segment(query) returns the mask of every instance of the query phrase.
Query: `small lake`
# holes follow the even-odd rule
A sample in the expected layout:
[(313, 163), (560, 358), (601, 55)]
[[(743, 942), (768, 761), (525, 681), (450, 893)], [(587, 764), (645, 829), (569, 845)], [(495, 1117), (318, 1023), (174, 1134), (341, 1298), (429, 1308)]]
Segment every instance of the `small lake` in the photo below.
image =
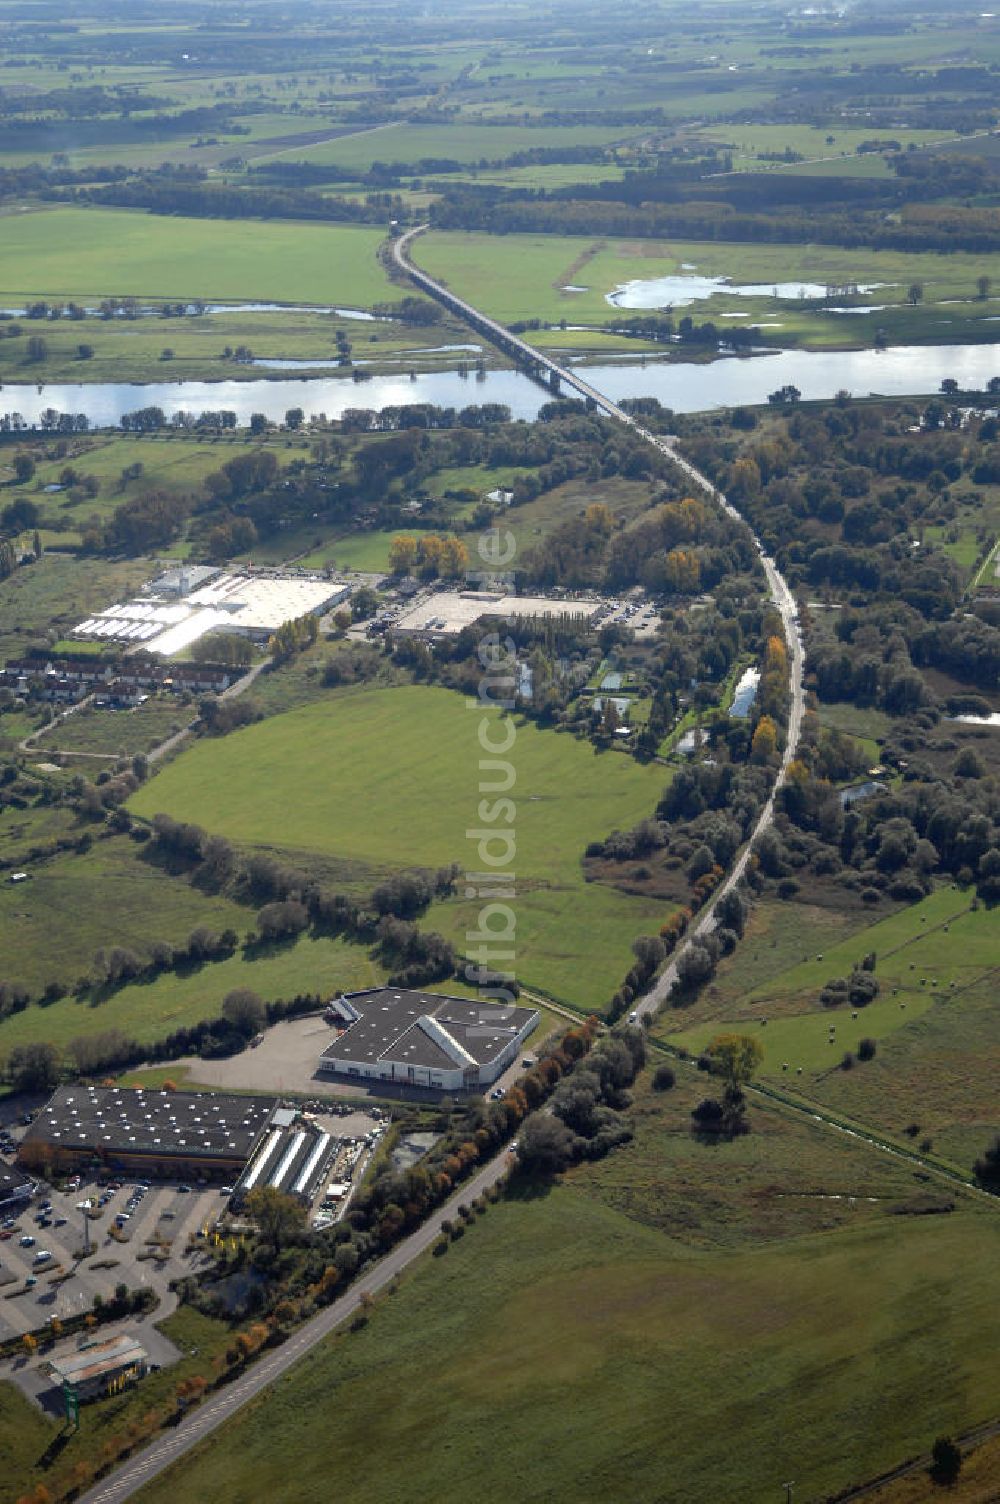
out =
[(729, 714), (737, 718), (747, 718), (756, 697), (760, 680), (760, 670), (755, 666), (750, 666), (744, 672), (736, 686), (732, 703)]
[[(515, 418), (532, 420), (551, 395), (523, 373), (507, 369), (467, 372), (446, 370), (414, 374), (384, 374), (356, 382), (347, 376), (184, 382), (6, 385), (0, 389), (0, 413), (19, 414), (29, 426), (38, 425), (45, 410), (85, 414), (93, 426), (116, 426), (125, 414), (150, 405), (161, 406), (168, 419), (181, 411), (195, 416), (207, 410), (231, 410), (241, 426), (257, 411), (279, 423), (289, 408), (301, 407), (306, 417), (338, 418), (346, 408), (372, 408), (420, 403), (459, 408), (485, 402), (507, 404)], [(935, 395), (945, 377), (955, 378), (965, 390), (981, 390), (1000, 370), (1000, 351), (992, 344), (897, 347), (884, 351), (782, 351), (754, 358), (729, 356), (705, 363), (627, 360), (617, 364), (579, 365), (582, 376), (611, 399), (652, 395), (677, 412), (695, 412), (731, 406), (765, 404), (769, 393), (789, 383), (807, 400), (831, 399), (841, 389), (857, 396)]]
[(988, 715), (962, 714), (947, 718), (951, 721), (964, 724), (988, 727), (1000, 727), (1000, 712), (994, 712)]
[(873, 796), (884, 791), (887, 786), (883, 783), (876, 781), (869, 781), (864, 783), (847, 787), (841, 790), (839, 797), (843, 807), (848, 808), (855, 803)]
[[(718, 294), (742, 297), (769, 297), (789, 301), (824, 299), (828, 293), (828, 285), (804, 282), (741, 284), (722, 276), (684, 275), (674, 274), (652, 279), (636, 279), (620, 285), (606, 296), (606, 301), (616, 307), (639, 310), (653, 310), (685, 307)], [(887, 284), (857, 284), (857, 293), (866, 295)]]

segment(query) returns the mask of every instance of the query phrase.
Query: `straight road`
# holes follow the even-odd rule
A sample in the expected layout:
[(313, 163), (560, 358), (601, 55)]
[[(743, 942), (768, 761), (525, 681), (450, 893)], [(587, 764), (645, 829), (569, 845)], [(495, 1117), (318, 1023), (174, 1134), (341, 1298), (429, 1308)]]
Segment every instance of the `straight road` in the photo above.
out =
[(257, 1361), (239, 1378), (226, 1385), (192, 1411), (175, 1429), (162, 1433), (110, 1476), (80, 1495), (81, 1504), (120, 1504), (190, 1451), (217, 1428), (286, 1373), (298, 1361), (360, 1308), (363, 1296), (376, 1294), (433, 1244), (441, 1234), (442, 1224), (448, 1217), (454, 1218), (459, 1203), (472, 1201), (503, 1178), (511, 1163), (510, 1149), (505, 1149), (453, 1194), (441, 1208), (351, 1286), (347, 1292), (295, 1331), (286, 1342)]
[[(804, 705), (804, 651), (795, 598), (772, 558), (767, 555), (760, 539), (752, 534), (774, 603), (781, 617), (789, 656), (790, 696), (784, 751), (772, 791), (732, 869), (649, 992), (638, 1002), (633, 1010), (639, 1019), (654, 1015), (670, 996), (679, 979), (678, 963), (693, 941), (711, 932), (716, 926), (715, 910), (720, 900), (743, 880), (753, 847), (773, 821), (776, 795), (785, 781), (800, 736)], [(666, 455), (700, 491), (706, 494), (735, 521), (750, 526), (728, 499), (699, 469), (677, 452), (674, 440), (653, 434), (573, 370), (564, 368), (417, 268), (410, 259), (411, 243), (428, 227), (418, 226), (391, 242), (391, 256), (397, 269), (513, 357), (537, 371), (559, 379), (552, 394), (563, 384), (592, 403), (606, 416), (628, 428)]]

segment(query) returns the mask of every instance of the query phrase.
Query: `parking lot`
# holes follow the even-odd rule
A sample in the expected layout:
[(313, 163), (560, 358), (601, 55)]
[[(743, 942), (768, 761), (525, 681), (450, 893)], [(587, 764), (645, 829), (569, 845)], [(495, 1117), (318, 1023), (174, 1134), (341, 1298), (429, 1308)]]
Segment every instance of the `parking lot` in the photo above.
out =
[(210, 1230), (227, 1204), (217, 1188), (198, 1187), (183, 1191), (178, 1185), (137, 1186), (135, 1182), (113, 1182), (115, 1189), (86, 1180), (75, 1190), (44, 1189), (19, 1209), (9, 1209), (0, 1222), (0, 1338), (5, 1339), (35, 1329), (52, 1317), (65, 1318), (91, 1308), (96, 1295), (108, 1300), (119, 1283), (131, 1289), (149, 1287), (159, 1296), (158, 1320), (176, 1304), (168, 1282), (182, 1274), (196, 1271), (205, 1258), (201, 1235)]
[(660, 608), (644, 599), (630, 598), (631, 599), (605, 601), (594, 618), (593, 625), (598, 628), (614, 625), (629, 628), (638, 640), (649, 640), (655, 637), (660, 627)]

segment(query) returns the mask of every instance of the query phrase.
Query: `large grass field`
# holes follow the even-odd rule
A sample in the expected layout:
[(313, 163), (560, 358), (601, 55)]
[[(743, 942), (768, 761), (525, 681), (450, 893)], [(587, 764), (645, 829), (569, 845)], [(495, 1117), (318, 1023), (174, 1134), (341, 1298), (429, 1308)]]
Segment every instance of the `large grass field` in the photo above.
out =
[[(908, 1171), (808, 1125), (755, 1109), (751, 1138), (714, 1148), (692, 1142), (685, 1125), (694, 1093), (680, 1088), (655, 1105), (640, 1091), (637, 1139), (605, 1162), (573, 1172), (561, 1186), (494, 1205), (442, 1259), (426, 1259), (392, 1296), (382, 1299), (365, 1328), (327, 1341), (202, 1448), (139, 1495), (145, 1504), (194, 1501), (368, 1499), (377, 1457), (377, 1494), (387, 1504), (461, 1498), (473, 1476), (477, 1498), (551, 1504), (572, 1500), (767, 1503), (794, 1477), (797, 1498), (815, 1501), (927, 1447), (935, 1435), (993, 1415), (1000, 1404), (1000, 1374), (994, 1361), (999, 1329), (991, 1269), (1000, 1250), (1000, 1223), (993, 1209), (963, 1204), (949, 1217), (890, 1216), (917, 1188)], [(337, 1421), (327, 1434), (316, 1428), (315, 1395), (331, 1395)]]
[(543, 131), (531, 126), (480, 126), (464, 122), (460, 126), (412, 125), (404, 123), (371, 130), (283, 153), (297, 160), (343, 166), (347, 171), (365, 173), (374, 161), (414, 163), (422, 158), (444, 158), (470, 164), (501, 159), (516, 152), (537, 147), (600, 145), (636, 135), (636, 129), (610, 126), (547, 126)]
[[(193, 746), (134, 796), (133, 813), (148, 817), (162, 809), (245, 843), (339, 856), (379, 871), (456, 862), (473, 871), (483, 865), (466, 831), (480, 827), (478, 712), (472, 715), (461, 697), (440, 689), (406, 687), (328, 698), (214, 742)], [(652, 811), (663, 781), (662, 769), (644, 768), (616, 752), (598, 756), (588, 744), (526, 724), (518, 728), (510, 757), (515, 769), (518, 956), (525, 955), (521, 978), (586, 1008), (603, 1004), (627, 968), (630, 939), (663, 921), (662, 907), (583, 880), (581, 860), (585, 844), (617, 827), (627, 828)], [(457, 899), (432, 911), (431, 919), (462, 941), (468, 909)]]
[[(744, 283), (849, 282), (891, 284), (870, 301), (900, 305), (900, 316), (923, 322), (928, 306), (946, 298), (974, 299), (978, 275), (991, 273), (990, 258), (964, 254), (904, 253), (855, 250), (813, 244), (784, 246), (534, 235), (492, 236), (434, 231), (416, 242), (415, 258), (423, 268), (503, 322), (526, 318), (609, 321), (616, 312), (605, 296), (627, 282), (678, 273), (686, 263), (702, 275), (727, 276)], [(791, 322), (796, 312), (794, 305), (718, 295), (694, 306), (702, 317), (727, 310)], [(830, 317), (828, 342), (849, 343), (865, 331), (840, 327), (867, 321)], [(919, 280), (925, 289), (923, 310), (905, 308), (906, 287)], [(567, 284), (588, 289), (580, 294), (560, 291)], [(622, 310), (624, 317), (641, 311)]]
[[(59, 207), (3, 218), (2, 297), (90, 298), (108, 296), (298, 301), (365, 307), (392, 295), (376, 256), (382, 232), (366, 226), (261, 222), (245, 223), (155, 215), (125, 210)], [(163, 344), (170, 344), (170, 334), (163, 330)]]
[[(174, 1030), (220, 1015), (223, 998), (234, 988), (250, 988), (267, 1001), (292, 998), (303, 992), (326, 996), (376, 985), (385, 979), (385, 972), (371, 960), (366, 949), (339, 938), (311, 935), (249, 955), (240, 951), (227, 960), (177, 972), (164, 973), (153, 981), (134, 983), (106, 994), (89, 992), (82, 998), (68, 997), (49, 1006), (32, 1006), (0, 1023), (0, 1051), (41, 1039), (63, 1047), (76, 1037), (117, 1029), (143, 1044), (157, 1042)], [(207, 911), (195, 922), (211, 924)], [(237, 917), (245, 923), (250, 916), (242, 910)]]
[[(1000, 1068), (1000, 1025), (993, 1002), (1000, 949), (1000, 914), (996, 909), (970, 908), (970, 894), (944, 886), (924, 901), (859, 930), (855, 920), (792, 904), (767, 903), (755, 909), (744, 941), (690, 1013), (668, 1011), (655, 1026), (658, 1037), (697, 1053), (720, 1029), (750, 1029), (764, 1049), (763, 1078), (828, 1105), (850, 1117), (897, 1136), (914, 1123), (933, 1143), (933, 1151), (966, 1172), (1000, 1126), (993, 1086)], [(866, 1008), (822, 1008), (817, 995), (828, 980), (845, 975), (870, 951), (875, 951), (879, 996)], [(844, 1072), (840, 1058), (866, 1037), (877, 1040), (877, 1058)]]
[[(125, 837), (96, 842), (88, 853), (66, 855), (32, 869), (31, 881), (18, 885), (0, 884), (0, 952), (3, 956), (3, 974), (38, 988), (54, 978), (71, 984), (88, 967), (97, 948), (121, 945), (142, 949), (144, 941), (165, 940), (179, 945), (196, 926), (203, 924), (218, 930), (231, 926), (240, 932), (247, 927), (247, 911), (221, 897), (207, 895), (138, 857), (134, 844)], [(0, 1028), (0, 1037), (6, 1028), (18, 1020), (7, 1020)], [(44, 1015), (51, 1019), (55, 1010), (50, 1007)]]

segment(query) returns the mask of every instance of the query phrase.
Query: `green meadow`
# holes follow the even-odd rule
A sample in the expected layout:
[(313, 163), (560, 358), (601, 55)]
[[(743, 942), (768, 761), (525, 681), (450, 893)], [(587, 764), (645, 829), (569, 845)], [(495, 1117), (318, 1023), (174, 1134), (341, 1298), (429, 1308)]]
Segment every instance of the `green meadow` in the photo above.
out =
[[(686, 264), (702, 275), (727, 276), (745, 283), (812, 282), (889, 283), (871, 301), (900, 305), (899, 316), (922, 323), (927, 306), (946, 298), (975, 298), (977, 277), (993, 271), (989, 256), (856, 250), (822, 245), (764, 245), (536, 235), (495, 236), (432, 231), (417, 241), (413, 256), (420, 266), (503, 322), (526, 318), (610, 321), (616, 312), (605, 296), (629, 281), (652, 279), (680, 272)], [(752, 300), (721, 294), (692, 306), (701, 318), (728, 310), (786, 320), (796, 315), (796, 303)], [(828, 342), (851, 343), (864, 331), (841, 328), (848, 319), (827, 318)], [(906, 287), (915, 280), (924, 284), (924, 309), (910, 310), (905, 303)], [(560, 290), (568, 285), (585, 287), (585, 293), (568, 293)], [(638, 315), (642, 310), (622, 310), (624, 316)]]
[[(160, 809), (246, 844), (345, 858), (376, 873), (413, 866), (458, 863), (469, 871), (485, 864), (468, 830), (506, 831), (503, 816), (491, 824), (480, 811), (478, 726), (497, 713), (469, 709), (463, 697), (437, 688), (403, 687), (326, 698), (226, 737), (194, 745), (134, 796), (132, 813), (148, 818)], [(628, 967), (630, 939), (663, 923), (663, 907), (583, 880), (581, 858), (588, 841), (632, 824), (653, 810), (664, 774), (612, 751), (599, 756), (589, 744), (525, 723), (517, 726), (510, 756), (514, 769), (517, 905), (517, 948), (522, 979), (585, 1009), (602, 1005)], [(461, 942), (475, 907), (459, 896), (431, 911), (430, 920)], [(507, 734), (495, 725), (490, 734), (502, 744)], [(487, 784), (499, 775), (483, 772)], [(496, 840), (489, 855), (501, 853)]]
[(637, 134), (634, 128), (587, 126), (548, 126), (542, 131), (536, 127), (508, 126), (483, 126), (464, 122), (459, 126), (394, 124), (295, 149), (293, 159), (342, 166), (349, 171), (366, 172), (374, 161), (414, 163), (423, 158), (446, 158), (468, 164), (502, 159), (516, 152), (537, 147), (601, 145)]
[[(260, 1496), (285, 1497), (291, 1468), (298, 1498), (368, 1499), (373, 1455), (383, 1504), (419, 1504), (463, 1495), (471, 1475), (483, 1501), (656, 1500), (674, 1504), (706, 1499), (765, 1504), (793, 1477), (798, 1498), (818, 1500), (928, 1446), (928, 1437), (994, 1415), (1000, 1399), (995, 1351), (999, 1333), (992, 1271), (1000, 1249), (1000, 1224), (991, 1210), (962, 1202), (950, 1217), (892, 1216), (917, 1190), (909, 1170), (807, 1123), (754, 1107), (754, 1133), (728, 1146), (698, 1145), (686, 1126), (695, 1093), (681, 1084), (664, 1099), (638, 1091), (635, 1140), (603, 1162), (574, 1170), (552, 1189), (523, 1187), (479, 1216), (442, 1258), (425, 1258), (392, 1295), (381, 1298), (364, 1328), (328, 1339), (211, 1440), (139, 1494), (144, 1504), (211, 1498), (229, 1504)], [(315, 1395), (333, 1395), (338, 1423), (328, 1436), (315, 1428)]]
[[(898, 1137), (914, 1123), (938, 1155), (966, 1172), (1000, 1126), (992, 1086), (1000, 1069), (1000, 1023), (993, 1003), (1000, 945), (1000, 915), (996, 909), (971, 908), (971, 893), (942, 887), (923, 901), (860, 929), (854, 920), (796, 904), (762, 904), (755, 910), (737, 955), (720, 966), (718, 977), (689, 1012), (668, 1009), (655, 1026), (656, 1037), (696, 1054), (720, 1030), (750, 1031), (763, 1047), (762, 1078)], [(875, 952), (879, 995), (869, 1006), (824, 1008), (817, 999), (823, 986), (833, 978), (846, 976), (869, 952)], [(866, 1037), (877, 1041), (876, 1058), (845, 1071), (840, 1061)]]
[[(392, 291), (375, 256), (383, 232), (369, 226), (283, 222), (241, 222), (154, 215), (142, 212), (102, 208), (57, 207), (3, 218), (2, 296), (59, 299), (135, 296), (174, 299), (215, 299), (272, 300), (365, 307), (389, 297)], [(167, 329), (163, 329), (163, 344), (171, 343)]]
[[(0, 1023), (0, 1051), (41, 1039), (63, 1047), (75, 1037), (117, 1029), (141, 1043), (155, 1043), (173, 1031), (219, 1015), (224, 996), (235, 988), (250, 988), (267, 1001), (292, 998), (301, 993), (326, 995), (378, 985), (386, 973), (371, 960), (366, 949), (337, 937), (308, 935), (249, 954), (239, 951), (228, 959), (159, 975), (156, 979), (111, 990), (93, 989), (80, 998), (70, 996), (47, 1006), (32, 1006)], [(236, 913), (234, 927), (249, 928), (252, 914), (244, 909)], [(212, 925), (211, 910), (207, 907), (197, 915), (196, 923)], [(117, 935), (110, 943), (123, 943)]]

